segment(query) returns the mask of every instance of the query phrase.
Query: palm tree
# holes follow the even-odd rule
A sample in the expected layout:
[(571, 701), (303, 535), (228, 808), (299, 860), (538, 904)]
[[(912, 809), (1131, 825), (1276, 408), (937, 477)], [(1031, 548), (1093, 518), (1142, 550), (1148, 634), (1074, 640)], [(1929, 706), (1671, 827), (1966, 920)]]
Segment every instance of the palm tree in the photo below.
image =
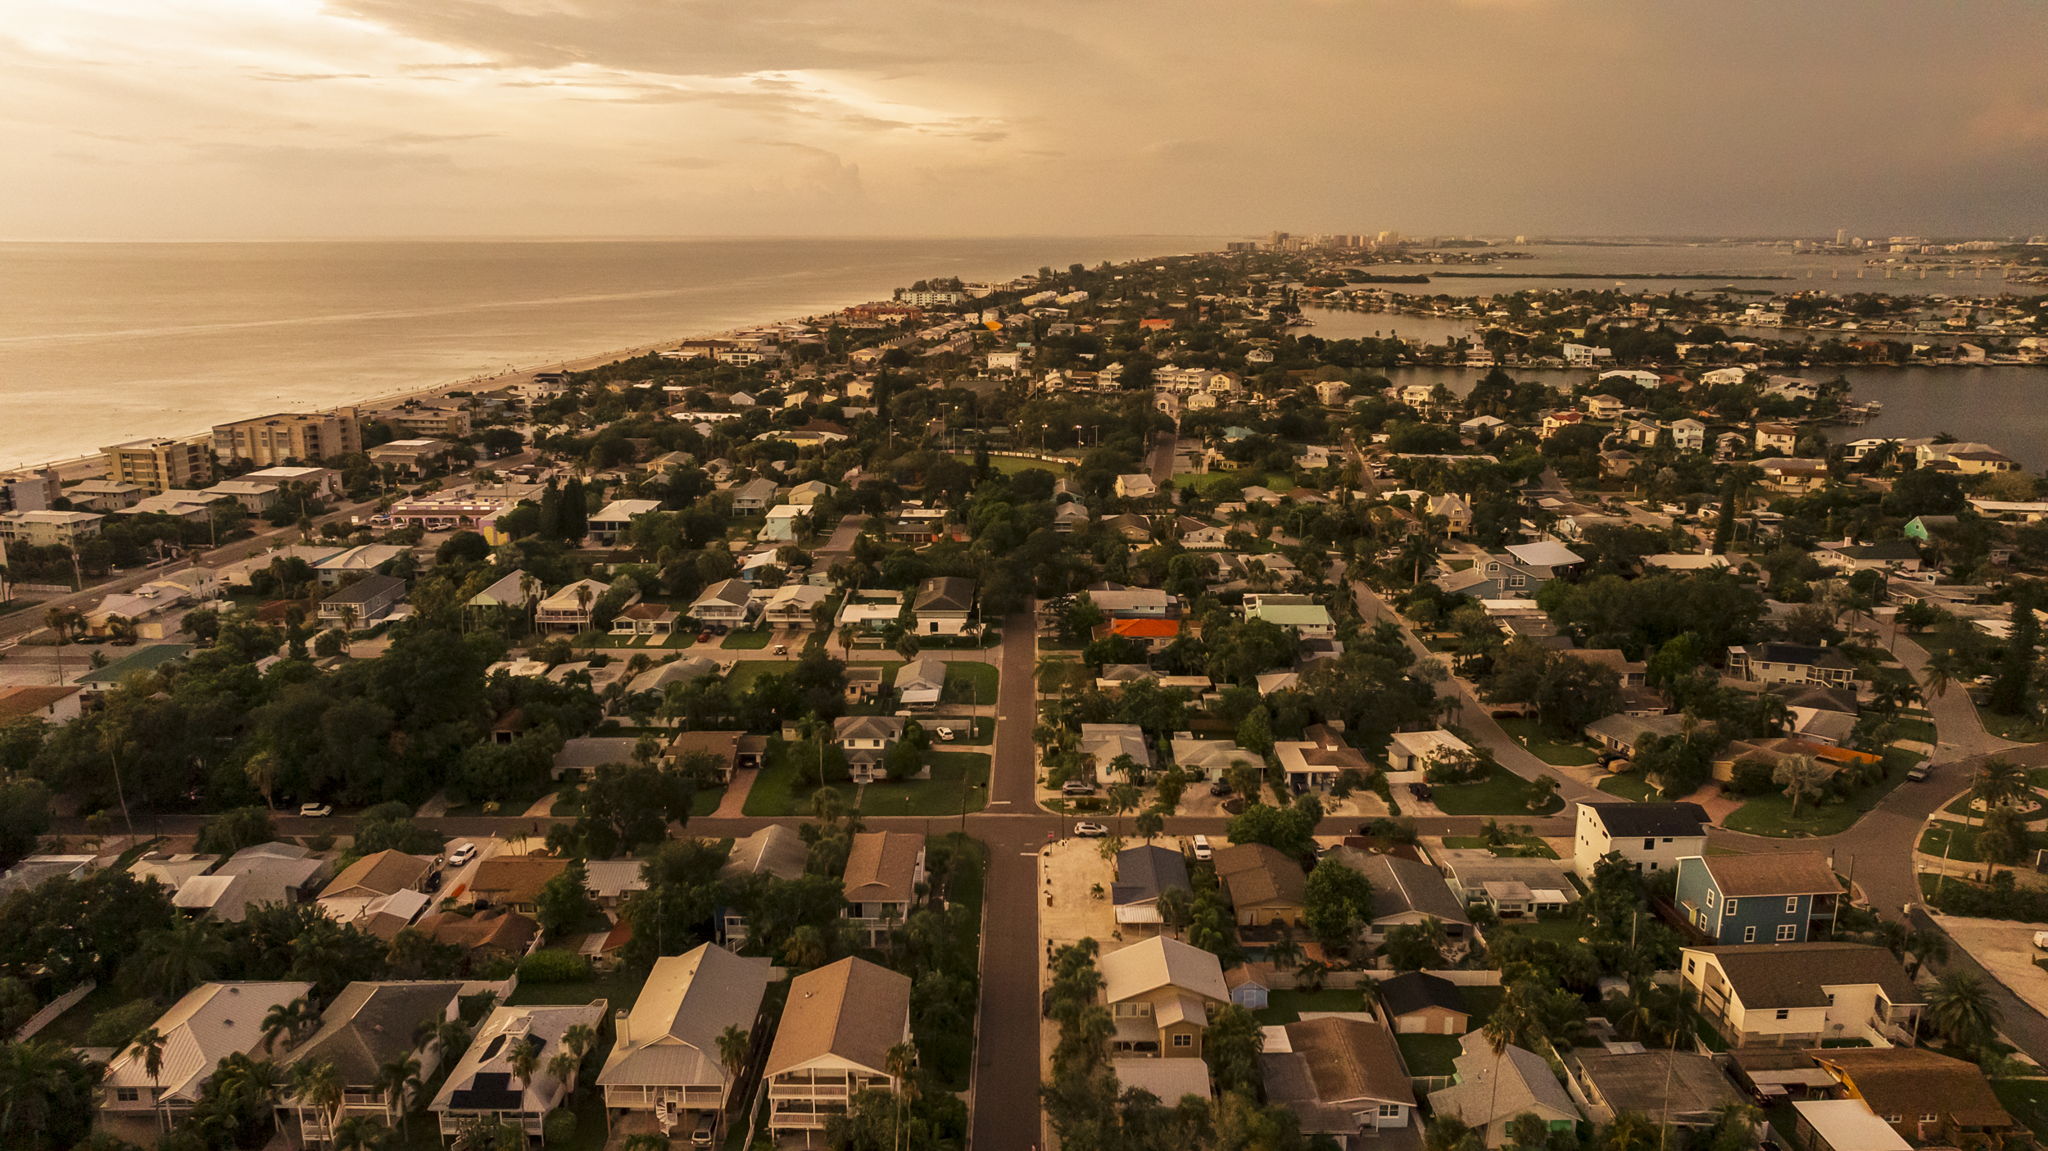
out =
[(1937, 699), (1942, 698), (1958, 677), (1960, 669), (1959, 660), (1952, 651), (1944, 649), (1930, 653), (1922, 669), (1921, 685), (1928, 694)]
[(274, 1005), (266, 1014), (261, 1025), (263, 1047), (266, 1052), (273, 1050), (278, 1039), (284, 1038), (288, 1046), (318, 1024), (319, 1015), (304, 996), (287, 1002)]
[(192, 988), (213, 978), (220, 962), (226, 957), (226, 945), (208, 920), (181, 918), (169, 928), (149, 935), (140, 948), (141, 971), (149, 988), (173, 996), (181, 996)]
[(2030, 793), (2027, 771), (2018, 764), (2003, 758), (1994, 758), (1984, 762), (1975, 774), (1972, 786), (1972, 797), (1985, 805), (1986, 809), (2016, 804)]
[(164, 1049), (165, 1041), (164, 1037), (154, 1026), (143, 1029), (131, 1042), (132, 1047), (142, 1060), (145, 1073), (151, 1081), (153, 1102), (161, 1109), (161, 1084), (160, 1079), (163, 1068)]
[(594, 1047), (597, 1041), (597, 1031), (589, 1024), (576, 1024), (565, 1030), (562, 1041), (564, 1045), (578, 1056), (579, 1060), (588, 1054)]
[(438, 1048), (438, 1053), (443, 1062), (452, 1058), (469, 1044), (471, 1036), (469, 1024), (458, 1018), (445, 1021), (436, 1028), (434, 1040)]
[(421, 1086), (421, 1062), (415, 1054), (407, 1053), (379, 1067), (378, 1082), (385, 1092), (387, 1101), (387, 1116), (396, 1113), (402, 1127), (408, 1122), (408, 1093)]
[(296, 1064), (292, 1069), (289, 1082), (289, 1094), (298, 1100), (301, 1109), (310, 1109), (319, 1115), (322, 1125), (331, 1128), (336, 1120), (335, 1113), (342, 1099), (343, 1088), (337, 1068), (328, 1060), (309, 1060)]
[(549, 1074), (566, 1087), (571, 1084), (581, 1063), (580, 1059), (574, 1052), (564, 1049), (559, 1051), (548, 1061), (547, 1068)]
[(519, 1039), (511, 1047), (508, 1057), (508, 1066), (512, 1074), (525, 1086), (530, 1086), (532, 1076), (539, 1064), (539, 1046), (530, 1035)]
[(728, 1025), (719, 1035), (716, 1042), (720, 1061), (730, 1081), (737, 1082), (745, 1065), (750, 1046), (750, 1035), (748, 1031), (735, 1025)]
[(351, 1116), (340, 1121), (333, 1129), (333, 1151), (382, 1151), (393, 1144), (392, 1133), (389, 1128), (366, 1116)]
[(1971, 1047), (1987, 1044), (1995, 1036), (2001, 1015), (2000, 1009), (1985, 981), (1973, 971), (1951, 970), (1942, 974), (1927, 999), (1926, 1019), (1943, 1037), (1960, 1046)]
[(1489, 1117), (1497, 1111), (1498, 1091), (1508, 1048), (1521, 1045), (1537, 1028), (1537, 1021), (1518, 987), (1511, 987), (1503, 997), (1482, 1029), (1482, 1034), (1496, 1061), (1488, 1071), (1491, 1087)]
[(914, 1091), (912, 1075), (916, 1061), (916, 1050), (910, 1043), (897, 1043), (888, 1050), (885, 1060), (885, 1069), (895, 1083), (895, 1132), (892, 1138), (896, 1146), (901, 1146), (903, 1122)]

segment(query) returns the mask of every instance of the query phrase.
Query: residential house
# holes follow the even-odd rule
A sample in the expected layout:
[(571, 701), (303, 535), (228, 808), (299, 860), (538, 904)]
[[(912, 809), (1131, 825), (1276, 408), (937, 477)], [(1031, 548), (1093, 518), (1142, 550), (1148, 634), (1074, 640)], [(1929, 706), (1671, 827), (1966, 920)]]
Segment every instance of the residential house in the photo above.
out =
[(313, 857), (308, 849), (295, 844), (265, 843), (240, 850), (211, 873), (193, 877), (181, 885), (173, 897), (174, 907), (221, 922), (240, 922), (250, 907), (273, 903), (301, 903), (309, 899), (327, 870), (327, 862)]
[(404, 599), (407, 589), (406, 581), (392, 576), (372, 574), (360, 578), (323, 597), (318, 606), (318, 617), (323, 625), (353, 630), (380, 623)]
[(860, 958), (849, 957), (797, 976), (792, 982), (775, 1038), (762, 1070), (769, 1110), (766, 1125), (771, 1134), (822, 1131), (835, 1117), (848, 1114), (857, 1095), (868, 1090), (893, 1095), (901, 1084), (896, 1052), (900, 1047), (915, 1052), (910, 1025), (911, 978)]
[(326, 885), (316, 903), (324, 913), (338, 922), (356, 925), (382, 938), (389, 939), (426, 909), (430, 901), (423, 889), (435, 869), (430, 859), (386, 849), (358, 859)]
[(834, 720), (833, 743), (844, 755), (853, 783), (865, 784), (889, 777), (887, 755), (890, 749), (903, 738), (906, 726), (904, 719), (892, 716), (856, 715), (839, 717)]
[(589, 517), (588, 524), (590, 534), (600, 546), (608, 547), (615, 546), (631, 532), (634, 519), (638, 517), (660, 511), (662, 506), (660, 500), (642, 499), (620, 499), (610, 501), (599, 511)]
[[(542, 631), (575, 633), (587, 630), (592, 626), (593, 610), (598, 602), (610, 592), (612, 586), (593, 579), (582, 579), (569, 584), (540, 600), (536, 606), (535, 624)], [(633, 591), (622, 608), (638, 601), (640, 593)]]
[(264, 1043), (264, 1020), (273, 1008), (310, 996), (314, 986), (307, 982), (207, 982), (190, 990), (152, 1024), (162, 1046), (154, 1059), (132, 1043), (113, 1055), (101, 1079), (98, 1107), (104, 1119), (130, 1121), (124, 1126), (169, 1129), (191, 1111), (222, 1061), (230, 1055), (255, 1053)]
[(1247, 620), (1258, 620), (1277, 625), (1294, 633), (1297, 638), (1308, 640), (1334, 638), (1335, 625), (1328, 609), (1312, 596), (1292, 594), (1255, 593), (1245, 595), (1245, 611)]
[(474, 867), (466, 893), (457, 892), (453, 897), (467, 896), (465, 901), (481, 908), (502, 908), (530, 916), (537, 913), (538, 898), (545, 884), (567, 868), (567, 860), (549, 856), (527, 855), (496, 855), (481, 860)]
[(1297, 793), (1312, 791), (1328, 793), (1345, 773), (1353, 773), (1361, 785), (1372, 770), (1372, 764), (1363, 754), (1345, 742), (1341, 734), (1326, 724), (1313, 724), (1304, 733), (1306, 740), (1275, 742), (1274, 751), (1290, 787)]
[(1386, 753), (1390, 770), (1397, 772), (1426, 771), (1439, 764), (1460, 761), (1473, 755), (1472, 747), (1450, 732), (1440, 728), (1428, 731), (1393, 733)]
[(757, 539), (766, 543), (787, 543), (797, 540), (802, 533), (799, 529), (809, 524), (811, 509), (787, 503), (775, 505), (763, 514), (763, 525), (757, 534)]
[(1808, 684), (1853, 691), (1856, 667), (1851, 660), (1826, 645), (1811, 645), (1782, 642), (1767, 642), (1755, 644), (1732, 646), (1727, 649), (1726, 666), (1728, 676), (1750, 682), (1778, 684)]
[(472, 968), (504, 960), (516, 960), (530, 952), (538, 942), (539, 926), (533, 919), (520, 913), (495, 908), (471, 912), (433, 911), (419, 919), (413, 928), (432, 941), (455, 946), (461, 950)]
[(1639, 871), (1655, 872), (1673, 870), (1684, 857), (1704, 857), (1709, 816), (1700, 805), (1687, 802), (1604, 802), (1577, 804), (1573, 868), (1582, 879), (1591, 880), (1598, 862), (1615, 853)]
[(1159, 494), (1159, 487), (1150, 474), (1143, 473), (1119, 474), (1114, 481), (1115, 494), (1122, 498), (1134, 500), (1143, 500), (1152, 498)]
[(1969, 1149), (2005, 1147), (2007, 1137), (2023, 1129), (2001, 1103), (1978, 1065), (1921, 1048), (1905, 1047), (1855, 1049), (1838, 1047), (1813, 1052), (1817, 1064), (1835, 1078), (1848, 1099), (1859, 1100), (1902, 1137), (1917, 1145), (1935, 1145)]
[[(727, 861), (719, 873), (721, 879), (745, 882), (755, 876), (784, 880), (795, 880), (805, 875), (808, 861), (809, 846), (795, 829), (781, 824), (771, 824), (733, 842)], [(738, 908), (724, 907), (717, 912), (719, 942), (724, 946), (736, 950), (744, 946), (750, 934), (745, 915)]]
[(1331, 852), (1331, 856), (1364, 875), (1372, 886), (1372, 911), (1366, 930), (1371, 941), (1383, 942), (1388, 932), (1399, 926), (1420, 924), (1433, 919), (1440, 924), (1446, 939), (1455, 950), (1462, 950), (1473, 929), (1462, 898), (1433, 867), (1404, 856), (1358, 851), (1346, 848)]
[(625, 736), (583, 736), (566, 739), (553, 758), (551, 778), (558, 781), (570, 777), (585, 779), (592, 778), (601, 767), (616, 765), (623, 766), (636, 762), (640, 738)]
[(1481, 1132), (1485, 1147), (1498, 1148), (1513, 1142), (1508, 1133), (1509, 1124), (1523, 1115), (1535, 1115), (1550, 1131), (1570, 1133), (1582, 1118), (1575, 1104), (1542, 1057), (1520, 1046), (1508, 1045), (1497, 1053), (1483, 1034), (1474, 1031), (1461, 1038), (1461, 1054), (1454, 1059), (1454, 1084), (1429, 1095), (1429, 1106), (1436, 1116), (1454, 1118)]
[(1875, 1047), (1909, 1043), (1927, 998), (1887, 949), (1837, 940), (1801, 943), (1690, 947), (1681, 950), (1680, 976), (1683, 986), (1695, 994), (1699, 1013), (1718, 1030), (1730, 1047), (1815, 1047), (1828, 1040), (1861, 1040)]
[(1435, 852), (1435, 860), (1453, 889), (1465, 903), (1485, 903), (1503, 920), (1564, 910), (1578, 898), (1578, 890), (1563, 866), (1552, 860), (1513, 856), (1495, 856), (1491, 851), (1475, 849), (1443, 849)]
[[(460, 1018), (461, 981), (357, 982), (347, 984), (322, 1014), (318, 1029), (277, 1061), (287, 1085), (296, 1067), (327, 1064), (341, 1087), (338, 1101), (331, 1107), (286, 1087), (276, 1104), (281, 1127), (296, 1131), (300, 1146), (332, 1147), (339, 1124), (360, 1117), (393, 1129), (413, 1103), (416, 1089), (435, 1074), (442, 1056), (442, 1045), (426, 1029)], [(418, 1061), (413, 1084), (393, 1088), (384, 1069), (409, 1059)]]
[(1136, 772), (1149, 773), (1153, 766), (1151, 748), (1142, 728), (1135, 724), (1083, 723), (1079, 729), (1078, 749), (1084, 766), (1098, 779), (1107, 775), (1120, 758), (1128, 756)]
[(752, 619), (754, 607), (749, 584), (737, 579), (725, 579), (708, 586), (689, 606), (686, 615), (698, 624), (716, 632), (722, 632), (745, 626)]
[(931, 655), (920, 655), (908, 661), (898, 669), (893, 684), (899, 702), (903, 707), (913, 709), (927, 709), (941, 702), (945, 684), (947, 666), (945, 662)]
[(1297, 860), (1266, 844), (1237, 844), (1214, 851), (1214, 870), (1230, 899), (1239, 928), (1255, 928), (1255, 934), (1271, 934), (1270, 929), (1301, 927), (1305, 914), (1306, 876)]
[(1291, 1110), (1303, 1135), (1331, 1137), (1339, 1147), (1357, 1146), (1356, 1140), (1408, 1128), (1416, 1103), (1409, 1072), (1392, 1032), (1377, 1023), (1331, 1016), (1266, 1027), (1259, 1061), (1268, 1102)]
[(1448, 593), (1466, 595), (1479, 599), (1532, 599), (1541, 588), (1565, 569), (1584, 561), (1559, 542), (1543, 541), (1538, 543), (1511, 546), (1503, 553), (1486, 553), (1462, 570), (1445, 572), (1436, 578), (1437, 585)]
[(1472, 525), (1473, 511), (1470, 501), (1466, 497), (1453, 493), (1445, 493), (1429, 497), (1426, 507), (1427, 515), (1444, 521), (1446, 533), (1453, 537), (1461, 537), (1469, 533)]
[(923, 636), (958, 636), (967, 632), (974, 605), (976, 586), (974, 581), (963, 577), (942, 576), (928, 578), (920, 583), (913, 604), (916, 634)]
[(1794, 1118), (1789, 1136), (1802, 1151), (1909, 1151), (1912, 1146), (1861, 1101), (1853, 1099), (1811, 1099), (1792, 1102)]
[(924, 839), (921, 835), (904, 832), (877, 831), (854, 834), (843, 878), (846, 917), (863, 930), (870, 945), (879, 945), (904, 922), (926, 880)]
[(1764, 486), (1774, 491), (1789, 494), (1798, 494), (1818, 490), (1826, 485), (1829, 477), (1826, 462), (1818, 459), (1774, 457), (1758, 460), (1755, 466), (1762, 472)]
[(814, 626), (816, 609), (830, 598), (831, 592), (828, 587), (807, 583), (791, 583), (776, 589), (766, 598), (761, 607), (761, 619), (769, 626), (802, 630)]
[(904, 597), (901, 591), (870, 589), (855, 589), (849, 591), (839, 610), (835, 623), (835, 627), (849, 627), (865, 631), (878, 630), (897, 620), (902, 614)]
[(1176, 765), (1191, 778), (1197, 780), (1222, 780), (1232, 768), (1247, 767), (1263, 771), (1264, 767), (1263, 757), (1239, 746), (1232, 740), (1196, 738), (1189, 733), (1178, 733), (1170, 740), (1170, 749)]
[(1417, 971), (1404, 973), (1378, 981), (1377, 988), (1380, 1011), (1394, 1032), (1405, 1034), (1460, 1035), (1470, 1030), (1470, 1013), (1459, 986), (1438, 975)]
[[(600, 1029), (609, 1004), (600, 999), (581, 1005), (496, 1007), (477, 1029), (468, 1048), (427, 1108), (435, 1114), (444, 1140), (451, 1141), (467, 1127), (480, 1122), (489, 1125), (508, 1124), (519, 1129), (532, 1144), (540, 1141), (546, 1116), (566, 1101), (577, 1085), (573, 1069), (566, 1079), (558, 1078), (553, 1068), (554, 1056), (566, 1049), (565, 1036), (573, 1028)], [(514, 1053), (523, 1046), (536, 1056), (534, 1072), (522, 1077), (513, 1072)]]
[(1115, 858), (1115, 877), (1110, 892), (1116, 922), (1121, 926), (1159, 927), (1164, 923), (1158, 901), (1164, 892), (1174, 889), (1192, 897), (1185, 856), (1178, 850), (1148, 844), (1120, 850)]
[(1620, 418), (1627, 405), (1621, 400), (1613, 396), (1602, 394), (1595, 394), (1584, 398), (1581, 402), (1582, 408), (1588, 417), (1598, 420), (1615, 420)]
[(1567, 1090), (1594, 1123), (1607, 1124), (1623, 1111), (1650, 1117), (1657, 1123), (1680, 1128), (1706, 1128), (1718, 1123), (1726, 1107), (1749, 1102), (1708, 1054), (1666, 1049), (1645, 1049), (1639, 1044), (1612, 1044), (1607, 1047), (1574, 1046), (1564, 1058)]
[(1919, 544), (1910, 539), (1898, 539), (1858, 545), (1847, 541), (1820, 545), (1811, 553), (1822, 565), (1838, 571), (1919, 572), (1923, 566)]
[(610, 635), (648, 639), (663, 639), (673, 634), (681, 615), (665, 604), (642, 602), (626, 607), (613, 617), (610, 627)]
[(1802, 943), (1827, 933), (1833, 925), (1843, 887), (1825, 856), (1815, 851), (1747, 855), (1689, 856), (1679, 860), (1674, 904), (1683, 918), (1709, 940), (1721, 944)]
[(731, 492), (731, 511), (737, 516), (763, 516), (775, 502), (779, 486), (771, 479), (757, 478), (735, 486)]
[(1668, 428), (1671, 435), (1673, 446), (1681, 450), (1694, 451), (1703, 451), (1705, 447), (1706, 425), (1700, 421), (1688, 417), (1673, 421)]
[(695, 759), (707, 769), (709, 779), (728, 784), (737, 768), (761, 766), (759, 754), (749, 755), (743, 746), (748, 740), (748, 732), (736, 730), (688, 730), (677, 733), (662, 753), (665, 765), (681, 768), (686, 761)]
[(631, 1010), (616, 1013), (617, 1037), (596, 1080), (604, 1095), (607, 1116), (615, 1126), (637, 1114), (651, 1115), (654, 1127), (664, 1134), (690, 1131), (701, 1118), (722, 1116), (733, 1106), (738, 1077), (726, 1064), (720, 1038), (731, 1028), (747, 1034), (750, 1049), (767, 1031), (760, 1009), (772, 978), (772, 960), (766, 957), (742, 957), (708, 942), (685, 954), (657, 959)]
[(1103, 1000), (1113, 1019), (1112, 1049), (1119, 1054), (1201, 1059), (1210, 1012), (1229, 1002), (1229, 993), (1216, 955), (1175, 939), (1155, 935), (1133, 945), (1103, 954), (1096, 963), (1103, 982)]
[(1759, 454), (1782, 453), (1788, 454), (1796, 450), (1797, 428), (1791, 425), (1779, 423), (1758, 423), (1754, 430), (1754, 450)]

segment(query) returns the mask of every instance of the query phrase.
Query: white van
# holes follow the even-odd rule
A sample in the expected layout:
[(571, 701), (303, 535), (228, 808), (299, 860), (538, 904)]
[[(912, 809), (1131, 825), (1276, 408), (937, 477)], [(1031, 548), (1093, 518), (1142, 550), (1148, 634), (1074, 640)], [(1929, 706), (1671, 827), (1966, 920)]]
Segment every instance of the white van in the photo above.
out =
[(1193, 857), (1199, 861), (1208, 861), (1213, 859), (1213, 850), (1209, 841), (1205, 835), (1197, 834), (1192, 837), (1192, 849)]

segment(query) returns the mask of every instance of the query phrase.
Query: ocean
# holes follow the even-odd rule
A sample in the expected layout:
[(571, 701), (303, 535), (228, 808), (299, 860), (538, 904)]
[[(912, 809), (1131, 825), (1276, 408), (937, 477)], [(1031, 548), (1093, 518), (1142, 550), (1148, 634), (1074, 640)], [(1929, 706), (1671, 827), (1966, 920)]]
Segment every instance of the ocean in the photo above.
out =
[(887, 298), (893, 288), (932, 277), (1005, 278), (1038, 269), (1220, 248), (1216, 237), (1121, 236), (964, 239), (740, 239), (577, 241), (190, 243), (0, 243), (0, 468), (77, 457), (140, 436), (198, 434), (216, 423), (279, 411), (312, 409), (774, 320), (821, 313), (849, 304)]

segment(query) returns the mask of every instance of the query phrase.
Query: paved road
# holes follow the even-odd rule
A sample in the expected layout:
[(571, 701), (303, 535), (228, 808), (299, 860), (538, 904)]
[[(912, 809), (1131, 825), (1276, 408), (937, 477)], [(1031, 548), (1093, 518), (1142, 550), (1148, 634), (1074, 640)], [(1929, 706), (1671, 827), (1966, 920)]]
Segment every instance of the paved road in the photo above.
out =
[(1163, 483), (1172, 477), (1175, 449), (1177, 442), (1177, 432), (1169, 431), (1154, 432), (1152, 447), (1148, 455), (1150, 475), (1155, 482)]

